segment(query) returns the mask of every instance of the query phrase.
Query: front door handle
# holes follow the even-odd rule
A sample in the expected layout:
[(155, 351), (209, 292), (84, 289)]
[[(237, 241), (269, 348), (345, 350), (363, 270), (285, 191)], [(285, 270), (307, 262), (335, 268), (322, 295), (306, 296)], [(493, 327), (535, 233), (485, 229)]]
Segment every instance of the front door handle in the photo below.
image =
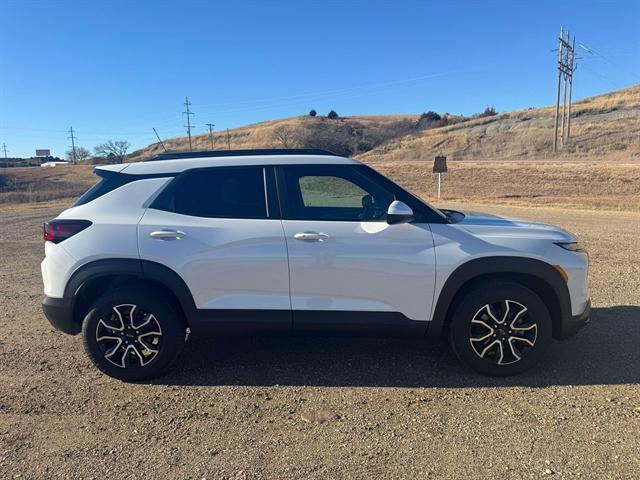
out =
[(323, 241), (329, 238), (329, 235), (319, 232), (301, 232), (294, 235), (294, 239), (304, 241)]
[(185, 236), (185, 233), (178, 230), (163, 229), (163, 230), (154, 231), (149, 234), (151, 238), (155, 239), (166, 240), (180, 239)]

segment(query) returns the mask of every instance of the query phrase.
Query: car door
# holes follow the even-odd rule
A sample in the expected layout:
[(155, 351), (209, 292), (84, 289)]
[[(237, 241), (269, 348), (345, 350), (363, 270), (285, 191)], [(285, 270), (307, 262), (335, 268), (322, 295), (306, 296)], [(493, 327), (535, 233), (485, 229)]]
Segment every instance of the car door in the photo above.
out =
[(266, 311), (283, 311), (283, 322), (290, 322), (289, 274), (286, 247), (275, 192), (269, 199), (268, 177), (272, 170), (259, 166), (245, 167), (220, 167), (190, 170), (176, 177), (147, 209), (138, 226), (139, 251), (142, 259), (160, 263), (177, 272), (187, 285), (199, 310), (213, 313), (225, 310), (248, 311), (254, 316)]
[(284, 228), (289, 257), (291, 299), (295, 329), (334, 327), (338, 325), (356, 327), (417, 325), (413, 320), (428, 320), (432, 306), (435, 277), (435, 261), (433, 239), (428, 223), (409, 223), (390, 225), (386, 222), (387, 207), (398, 196), (379, 182), (368, 167), (354, 164), (332, 165), (289, 165), (278, 167), (278, 190), (281, 201)]

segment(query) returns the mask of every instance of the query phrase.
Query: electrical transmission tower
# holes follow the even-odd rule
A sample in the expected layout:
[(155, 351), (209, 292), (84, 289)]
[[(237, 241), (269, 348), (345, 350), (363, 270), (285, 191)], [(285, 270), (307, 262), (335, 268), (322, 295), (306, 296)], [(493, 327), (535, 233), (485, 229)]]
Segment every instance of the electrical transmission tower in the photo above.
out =
[(209, 129), (209, 133), (211, 150), (214, 150), (214, 146), (212, 128), (216, 125), (211, 123), (207, 123), (204, 125), (207, 125)]
[(7, 155), (7, 148), (5, 143), (3, 143), (4, 158), (6, 159), (8, 158)]
[(189, 101), (188, 97), (185, 97), (185, 103), (184, 101), (185, 109), (186, 111), (182, 112), (186, 117), (187, 121), (187, 125), (184, 127), (188, 129), (187, 130), (189, 141), (189, 151), (192, 151), (192, 143), (191, 130), (192, 126), (190, 122), (190, 117), (195, 114), (194, 113), (190, 111), (189, 106), (190, 108), (191, 104)]
[(74, 136), (74, 132), (73, 127), (70, 127), (69, 131), (70, 135), (67, 139), (71, 139), (72, 155), (72, 163), (76, 163), (77, 158), (76, 155), (75, 140), (78, 139)]
[[(558, 129), (561, 128), (561, 145), (565, 144), (570, 135), (571, 109), (573, 74), (577, 67), (575, 55), (575, 35), (571, 43), (569, 31), (565, 33), (562, 26), (560, 32), (558, 54), (558, 74), (557, 87), (556, 106), (554, 128), (554, 134), (553, 153), (557, 152), (558, 142)], [(562, 118), (560, 121), (560, 107), (561, 87), (563, 91), (562, 112)], [(567, 103), (567, 86), (569, 89), (569, 95)]]

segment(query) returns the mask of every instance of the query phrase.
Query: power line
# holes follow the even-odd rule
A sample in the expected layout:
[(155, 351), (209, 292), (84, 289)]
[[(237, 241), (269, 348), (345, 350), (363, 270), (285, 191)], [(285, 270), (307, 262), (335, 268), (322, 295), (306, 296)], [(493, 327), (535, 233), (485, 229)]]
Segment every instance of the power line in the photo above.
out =
[(187, 125), (186, 125), (189, 141), (189, 151), (192, 151), (192, 145), (191, 130), (192, 126), (190, 122), (190, 117), (195, 114), (189, 110), (189, 108), (191, 104), (189, 101), (188, 97), (185, 97), (185, 101), (184, 103), (186, 110), (182, 115), (186, 115), (187, 121)]
[(580, 65), (584, 71), (587, 71), (606, 81), (611, 87), (615, 89), (619, 87), (619, 84), (615, 81), (609, 77), (596, 70), (589, 67), (584, 63)]
[(209, 133), (211, 150), (215, 149), (214, 148), (213, 138), (213, 134), (212, 130), (215, 125), (216, 124), (209, 123), (204, 124), (207, 125), (209, 129)]
[(636, 79), (640, 79), (640, 75), (638, 73), (627, 70), (627, 68), (623, 66), (599, 52), (579, 42), (578, 46), (591, 55), (597, 56), (601, 58), (610, 64), (616, 67), (620, 70), (636, 78)]
[(75, 142), (76, 138), (74, 135), (73, 127), (71, 126), (69, 130), (70, 136), (66, 138), (72, 139), (71, 140), (72, 145), (72, 162), (75, 163), (76, 161), (76, 151)]

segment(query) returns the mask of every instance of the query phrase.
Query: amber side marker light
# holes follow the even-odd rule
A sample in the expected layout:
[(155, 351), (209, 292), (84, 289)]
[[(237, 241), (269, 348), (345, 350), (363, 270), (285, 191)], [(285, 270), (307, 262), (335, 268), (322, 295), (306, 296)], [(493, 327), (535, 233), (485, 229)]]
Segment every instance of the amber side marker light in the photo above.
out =
[(559, 273), (565, 282), (566, 283), (568, 283), (568, 275), (564, 269), (559, 265), (553, 265), (553, 266)]

